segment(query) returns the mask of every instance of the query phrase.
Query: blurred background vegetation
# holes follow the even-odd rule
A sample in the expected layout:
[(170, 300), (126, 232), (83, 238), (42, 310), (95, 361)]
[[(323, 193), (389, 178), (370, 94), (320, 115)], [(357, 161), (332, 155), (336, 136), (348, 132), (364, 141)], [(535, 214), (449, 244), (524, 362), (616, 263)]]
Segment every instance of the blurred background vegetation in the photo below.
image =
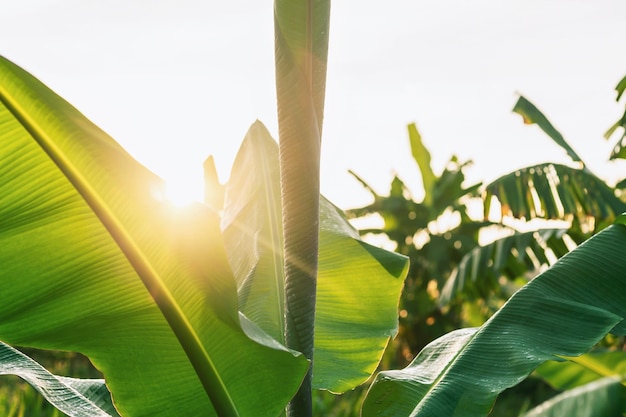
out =
[[(385, 245), (409, 257), (412, 262), (400, 301), (398, 335), (390, 343), (380, 364), (380, 369), (399, 369), (409, 364), (422, 348), (438, 337), (458, 328), (479, 326), (501, 307), (514, 292), (573, 248), (614, 221), (616, 216), (626, 211), (626, 180), (611, 184), (595, 175), (542, 113), (526, 98), (520, 97), (513, 111), (521, 115), (525, 123), (535, 124), (569, 155), (572, 164), (562, 165), (549, 162), (506, 173), (489, 184), (466, 184), (465, 173), (471, 166), (471, 161), (460, 161), (453, 156), (442, 171), (437, 174), (430, 165), (430, 155), (415, 124), (407, 127), (413, 157), (420, 170), (424, 193), (420, 198), (415, 198), (399, 177), (393, 178), (387, 195), (381, 196), (356, 173), (352, 173), (358, 182), (372, 194), (373, 202), (367, 206), (348, 210), (348, 217), (358, 225), (368, 225), (359, 229), (365, 239)], [(17, 378), (2, 376), (0, 380), (0, 417), (47, 417), (63, 415), (45, 402), (31, 387)], [(520, 384), (504, 392), (498, 399), (490, 415), (496, 417), (520, 416), (527, 410), (560, 392), (539, 374), (534, 374)], [(103, 377), (86, 358), (76, 353), (39, 351), (31, 349), (20, 349), (57, 375), (94, 378)], [(368, 386), (367, 384), (340, 396), (325, 392), (314, 393), (314, 415), (337, 417), (357, 417)], [(626, 159), (626, 112), (604, 135), (607, 140), (618, 136), (609, 160)], [(608, 335), (598, 346), (599, 351), (626, 352), (626, 340)], [(626, 76), (617, 86), (618, 102), (626, 87)], [(540, 149), (542, 144), (519, 144)], [(514, 155), (493, 155), (499, 158), (514, 158)]]

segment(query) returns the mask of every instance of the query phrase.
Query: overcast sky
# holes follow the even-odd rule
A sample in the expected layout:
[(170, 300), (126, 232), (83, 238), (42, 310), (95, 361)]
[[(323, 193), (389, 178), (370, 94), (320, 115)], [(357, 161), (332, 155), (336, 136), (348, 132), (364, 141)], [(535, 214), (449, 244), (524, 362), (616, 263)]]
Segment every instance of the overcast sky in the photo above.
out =
[[(470, 180), (488, 180), (522, 166), (545, 161), (568, 161), (562, 151), (534, 127), (526, 126), (510, 111), (520, 92), (537, 104), (598, 174), (614, 178), (626, 176), (625, 166), (606, 162), (611, 148), (601, 135), (624, 111), (615, 101), (614, 87), (626, 73), (626, 0), (512, 0), (508, 1), (460, 0), (392, 0), (384, 3), (365, 0), (335, 0), (332, 5), (326, 113), (323, 143), (322, 192), (343, 209), (369, 202), (368, 195), (346, 171), (351, 168), (384, 194), (395, 171), (419, 194), (419, 172), (410, 157), (406, 124), (416, 122), (433, 156), (433, 166), (438, 173), (452, 154), (476, 162), (469, 172)], [(14, 1), (0, 0), (0, 54), (24, 67), (75, 106), (118, 141), (141, 162), (169, 181), (200, 181), (202, 161), (210, 154), (215, 156), (222, 181), (227, 180), (234, 155), (248, 127), (258, 118), (277, 135), (274, 80), (272, 0), (26, 0)]]

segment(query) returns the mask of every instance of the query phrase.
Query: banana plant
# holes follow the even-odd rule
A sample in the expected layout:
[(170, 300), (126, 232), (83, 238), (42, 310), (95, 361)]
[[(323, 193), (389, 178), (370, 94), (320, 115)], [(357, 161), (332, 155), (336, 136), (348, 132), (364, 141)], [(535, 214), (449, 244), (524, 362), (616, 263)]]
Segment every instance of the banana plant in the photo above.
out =
[[(451, 200), (442, 208), (458, 212), (461, 220), (459, 226), (438, 231), (429, 224), (436, 216), (424, 221), (425, 205), (434, 209), (436, 200), (431, 197), (418, 203), (412, 200), (399, 179), (394, 179), (389, 197), (378, 196), (361, 178), (356, 178), (373, 193), (375, 200), (372, 205), (351, 211), (356, 217), (375, 212), (380, 213), (385, 221), (384, 229), (362, 229), (361, 233), (384, 233), (397, 243), (400, 250), (412, 256), (412, 280), (426, 280), (431, 277), (417, 268), (422, 262), (433, 269), (440, 258), (429, 255), (429, 247), (446, 237), (464, 253), (447, 279), (438, 297), (440, 308), (452, 313), (453, 301), (461, 294), (467, 298), (488, 298), (495, 294), (504, 301), (526, 284), (519, 294), (530, 288), (542, 288), (534, 281), (528, 283), (538, 272), (550, 267), (544, 274), (562, 282), (566, 295), (570, 295), (581, 281), (592, 280), (593, 267), (583, 271), (582, 259), (600, 265), (617, 261), (626, 248), (617, 235), (606, 246), (616, 245), (616, 251), (608, 255), (602, 247), (586, 245), (562, 261), (556, 261), (595, 232), (604, 229), (626, 209), (612, 188), (589, 171), (582, 160), (539, 110), (522, 96), (514, 110), (523, 115), (527, 123), (536, 123), (570, 155), (576, 167), (548, 163), (517, 171), (502, 177), (486, 187), (482, 197), (485, 202), (485, 214), (489, 213), (492, 200), (499, 200), (503, 216), (554, 219), (574, 218), (572, 227), (553, 228), (552, 224), (529, 232), (516, 232), (487, 245), (478, 247), (477, 240), (462, 240), (459, 232), (473, 223), (475, 231), (502, 223), (486, 221), (471, 221), (465, 217), (463, 205)], [(524, 296), (515, 295), (511, 302), (496, 314), (507, 316), (491, 337), (483, 338), (498, 319), (492, 319), (479, 329), (464, 330), (446, 335), (424, 348), (404, 370), (381, 372), (372, 386), (363, 406), (363, 415), (415, 416), (422, 415), (486, 415), (499, 392), (520, 382), (541, 362), (559, 358), (557, 349), (541, 358), (526, 347), (535, 343), (540, 350), (541, 341), (531, 339), (530, 334), (517, 333), (515, 321), (533, 322), (535, 314), (544, 314), (548, 307), (525, 305), (529, 317), (514, 318), (507, 314)], [(603, 404), (597, 401), (597, 410), (624, 410), (614, 395), (624, 377), (623, 373), (603, 375), (617, 380), (565, 394), (549, 406), (551, 410), (563, 409), (591, 392), (612, 392)], [(409, 132), (414, 159), (420, 168), (426, 197), (433, 192), (430, 158), (414, 126), (410, 125)], [(535, 358), (513, 370), (498, 362), (500, 350), (509, 351), (509, 358), (515, 358), (514, 346), (521, 346)], [(408, 297), (411, 287), (405, 287), (402, 307), (409, 317), (412, 310), (423, 308), (424, 300), (417, 291)], [(622, 288), (626, 272), (622, 262), (608, 274), (598, 272), (614, 286)], [(585, 353), (611, 329), (600, 330), (577, 354)], [(604, 300), (601, 295), (596, 302), (623, 306), (625, 301), (620, 293), (616, 299)], [(545, 324), (531, 325), (530, 333), (546, 334)], [(490, 380), (488, 368), (495, 365), (501, 371)], [(554, 269), (563, 271), (564, 262), (572, 267), (567, 273), (554, 275)], [(484, 392), (473, 386), (472, 379), (485, 385)], [(550, 326), (559, 327), (565, 318), (555, 318)], [(565, 372), (560, 358), (555, 373)], [(399, 333), (403, 339), (411, 338), (411, 331)], [(624, 352), (616, 351), (620, 361), (626, 362)], [(502, 276), (515, 281), (503, 286)], [(460, 183), (454, 188), (460, 193), (448, 195), (462, 195)], [(420, 229), (429, 231), (427, 240)], [(595, 220), (587, 228), (589, 217)], [(514, 373), (524, 368), (522, 375)]]
[[(563, 360), (585, 354), (609, 332), (620, 337), (626, 334), (626, 215), (621, 215), (614, 223), (563, 257), (554, 265), (514, 294), (501, 309), (479, 328), (462, 329), (447, 334), (429, 344), (405, 369), (380, 372), (377, 376), (363, 404), (363, 416), (486, 416), (499, 393), (525, 379), (536, 367), (549, 360)], [(624, 384), (624, 375), (620, 375), (609, 384), (612, 398), (624, 398), (619, 386)], [(622, 403), (616, 412), (621, 413), (625, 411)], [(623, 360), (625, 352), (618, 352)]]
[[(543, 113), (525, 97), (520, 96), (512, 111), (521, 115), (526, 124), (535, 124), (543, 131), (570, 156), (573, 165), (565, 165), (548, 162), (519, 169), (498, 178), (486, 186), (483, 193), (485, 219), (494, 213), (493, 207), (497, 202), (499, 220), (507, 218), (526, 220), (540, 219), (550, 221), (569, 222), (567, 226), (560, 226), (560, 232), (556, 234), (550, 232), (550, 223), (545, 223), (540, 229), (501, 238), (488, 245), (477, 247), (465, 256), (446, 283), (440, 302), (444, 304), (459, 294), (471, 295), (476, 289), (483, 298), (504, 288), (498, 280), (501, 276), (511, 281), (522, 278), (522, 285), (544, 268), (553, 264), (555, 260), (613, 222), (617, 216), (626, 211), (626, 203), (616, 194), (616, 189), (595, 175)], [(618, 86), (618, 101), (625, 84), (623, 79)], [(526, 241), (521, 250), (513, 241)], [(611, 134), (620, 126), (619, 122), (607, 133)], [(510, 248), (515, 246), (518, 250), (511, 252)], [(504, 247), (509, 250), (498, 250)]]
[[(336, 207), (320, 196), (316, 169), (320, 159), (309, 149), (320, 147), (328, 33), (328, 1), (275, 2), (277, 87), (281, 152), (260, 123), (254, 123), (238, 157), (256, 167), (235, 167), (227, 186), (222, 219), (217, 198), (179, 208), (165, 200), (163, 181), (132, 158), (121, 146), (33, 76), (0, 56), (0, 281), (5, 285), (0, 297), (0, 339), (10, 345), (82, 352), (104, 375), (116, 412), (94, 411), (92, 397), (76, 392), (76, 384), (50, 376), (68, 401), (52, 402), (69, 415), (169, 416), (174, 415), (232, 416), (279, 415), (286, 407), (289, 415), (311, 415), (311, 388), (343, 392), (365, 381), (374, 371), (384, 349), (397, 328), (397, 302), (407, 268), (407, 258), (365, 244)], [(26, 375), (11, 364), (16, 355), (5, 357), (13, 374)], [(25, 378), (43, 391), (48, 388), (40, 379)], [(314, 186), (302, 189), (299, 183), (303, 178)], [(292, 171), (305, 161), (305, 171)]]

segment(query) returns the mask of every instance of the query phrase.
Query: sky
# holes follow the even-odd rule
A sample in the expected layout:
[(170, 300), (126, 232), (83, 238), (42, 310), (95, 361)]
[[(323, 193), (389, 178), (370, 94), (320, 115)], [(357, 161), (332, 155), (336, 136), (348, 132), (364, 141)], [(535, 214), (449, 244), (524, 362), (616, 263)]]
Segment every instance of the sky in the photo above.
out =
[[(463, 0), (391, 0), (383, 3), (366, 0), (336, 0), (332, 3), (329, 55), (321, 171), (322, 193), (342, 209), (368, 204), (372, 198), (347, 171), (354, 170), (381, 194), (387, 194), (391, 179), (397, 174), (407, 183), (416, 199), (421, 197), (419, 170), (411, 158), (406, 125), (415, 121), (431, 154), (433, 168), (438, 174), (452, 155), (475, 162), (467, 172), (468, 182), (488, 182), (519, 167), (549, 161), (567, 163), (567, 155), (534, 126), (527, 126), (511, 110), (520, 93), (539, 106), (596, 174), (609, 180), (626, 177), (625, 165), (607, 162), (612, 143), (602, 140), (603, 132), (618, 119), (625, 107), (615, 102), (614, 86), (626, 73), (626, 0), (511, 0), (507, 1)], [(0, 0), (0, 54), (25, 68), (85, 114), (126, 148), (137, 160), (181, 190), (190, 188), (200, 196), (203, 160), (213, 154), (221, 181), (227, 181), (235, 154), (249, 126), (259, 118), (277, 139), (272, 0), (19, 0)]]

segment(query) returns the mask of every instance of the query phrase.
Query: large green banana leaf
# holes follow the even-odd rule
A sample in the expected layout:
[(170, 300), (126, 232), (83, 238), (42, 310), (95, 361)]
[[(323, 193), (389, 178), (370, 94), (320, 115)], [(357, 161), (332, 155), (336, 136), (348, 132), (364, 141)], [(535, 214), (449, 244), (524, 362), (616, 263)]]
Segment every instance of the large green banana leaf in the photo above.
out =
[(554, 265), (520, 290), (493, 316), (481, 328), (460, 330), (448, 334), (428, 345), (406, 369), (379, 373), (364, 402), (362, 417), (375, 416), (459, 416), (470, 417), (487, 415), (498, 394), (506, 388), (516, 385), (541, 363), (559, 356), (575, 356), (585, 353), (609, 331), (617, 335), (626, 335), (626, 225), (618, 223), (608, 227), (562, 258)]
[[(315, 388), (341, 392), (353, 388), (369, 377), (375, 369), (390, 338), (397, 331), (397, 305), (404, 278), (408, 269), (408, 260), (403, 256), (376, 248), (361, 241), (358, 234), (335, 207), (322, 196), (320, 208), (320, 242), (315, 337), (313, 384)], [(230, 179), (227, 185), (222, 225), (228, 253), (238, 283), (240, 308), (244, 314), (277, 340), (283, 340), (284, 301), (283, 244), (280, 185), (278, 167), (278, 146), (261, 122), (256, 122), (249, 130), (236, 157)]]
[(598, 380), (565, 392), (543, 403), (521, 416), (523, 417), (596, 417), (600, 416), (605, 417), (622, 417), (626, 411), (623, 388), (619, 379), (609, 377)]
[(113, 406), (110, 394), (105, 385), (105, 381), (101, 379), (77, 379), (53, 375), (35, 361), (12, 347), (0, 342), (0, 375), (15, 375), (25, 380), (44, 396), (48, 401), (61, 411), (71, 417), (107, 417), (118, 416)]
[(306, 360), (281, 347), (255, 327), (243, 322), (260, 344), (251, 340), (241, 327), (237, 308), (236, 287), (223, 245), (217, 216), (200, 204), (178, 211), (162, 199), (162, 185), (160, 180), (129, 156), (121, 147), (76, 110), (26, 72), (5, 59), (0, 59), (0, 283), (0, 338), (9, 344), (76, 351), (86, 354), (105, 375), (117, 408), (124, 417), (145, 416), (278, 415), (300, 384), (307, 367)]
[[(503, 276), (510, 280), (521, 278), (529, 280), (544, 267), (550, 266), (554, 261), (554, 257), (559, 258), (569, 252), (568, 244), (563, 238), (568, 229), (542, 229), (530, 232), (518, 233), (498, 239), (491, 243), (483, 246), (478, 246), (466, 254), (452, 272), (441, 292), (439, 301), (441, 305), (446, 305), (455, 297), (461, 293), (470, 299), (474, 297), (486, 298), (491, 294), (504, 289), (499, 279)], [(548, 251), (552, 253), (552, 257), (548, 255)]]

